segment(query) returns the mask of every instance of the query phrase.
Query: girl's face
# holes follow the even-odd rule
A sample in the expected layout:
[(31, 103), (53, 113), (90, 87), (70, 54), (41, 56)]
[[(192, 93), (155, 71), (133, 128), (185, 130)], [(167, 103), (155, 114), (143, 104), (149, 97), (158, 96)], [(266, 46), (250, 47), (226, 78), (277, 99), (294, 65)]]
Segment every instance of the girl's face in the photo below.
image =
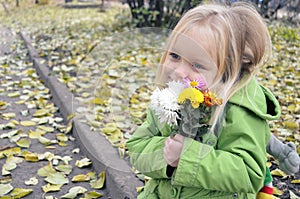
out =
[(164, 79), (168, 82), (173, 80), (177, 80), (181, 81), (185, 78), (189, 78), (191, 80), (195, 80), (200, 77), (205, 80), (208, 87), (212, 86), (216, 77), (218, 69), (216, 63), (216, 58), (211, 58), (213, 57), (209, 53), (209, 41), (191, 31), (186, 33), (178, 36), (172, 46), (168, 52), (164, 64), (163, 62), (164, 74)]

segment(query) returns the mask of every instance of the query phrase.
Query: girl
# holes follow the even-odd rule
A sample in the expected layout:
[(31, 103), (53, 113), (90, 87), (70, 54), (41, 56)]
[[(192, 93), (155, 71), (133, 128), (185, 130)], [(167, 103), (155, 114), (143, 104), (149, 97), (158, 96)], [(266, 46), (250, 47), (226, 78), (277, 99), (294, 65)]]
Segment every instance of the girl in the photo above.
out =
[(138, 170), (151, 178), (146, 184), (144, 189), (137, 198), (161, 199), (180, 198), (192, 199), (207, 198), (256, 198), (256, 195), (263, 186), (266, 173), (266, 147), (271, 134), (266, 120), (278, 119), (280, 112), (279, 103), (269, 90), (259, 84), (254, 77), (257, 70), (265, 61), (271, 48), (271, 43), (267, 28), (257, 10), (248, 3), (235, 3), (229, 7), (218, 5), (201, 5), (187, 12), (178, 23), (170, 37), (166, 51), (162, 57), (157, 79), (163, 85), (168, 82), (174, 80), (182, 81), (187, 78), (193, 80), (202, 77), (210, 89), (223, 99), (223, 104), (215, 108), (209, 122), (211, 128), (197, 140), (185, 137), (179, 134), (170, 137), (172, 130), (169, 125), (160, 123), (153, 110), (149, 109), (146, 121), (136, 131), (126, 144), (131, 157), (131, 162)]

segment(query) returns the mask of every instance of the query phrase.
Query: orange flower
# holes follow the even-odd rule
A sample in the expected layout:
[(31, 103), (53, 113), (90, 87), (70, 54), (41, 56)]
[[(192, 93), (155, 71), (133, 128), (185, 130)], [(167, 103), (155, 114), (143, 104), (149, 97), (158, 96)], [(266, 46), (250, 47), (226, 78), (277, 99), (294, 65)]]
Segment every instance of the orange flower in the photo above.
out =
[(218, 96), (216, 94), (209, 91), (205, 91), (204, 94), (204, 103), (206, 106), (221, 105), (222, 103), (222, 99), (216, 97)]

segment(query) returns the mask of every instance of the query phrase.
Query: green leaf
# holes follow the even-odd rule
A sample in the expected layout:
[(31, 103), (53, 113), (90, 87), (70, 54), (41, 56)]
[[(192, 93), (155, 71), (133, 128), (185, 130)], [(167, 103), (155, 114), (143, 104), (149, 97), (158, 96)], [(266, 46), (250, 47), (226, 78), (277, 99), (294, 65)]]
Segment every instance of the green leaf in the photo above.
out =
[(47, 165), (43, 167), (38, 170), (38, 175), (42, 177), (47, 177), (48, 175), (56, 173), (55, 169), (53, 169), (50, 162), (49, 161)]
[(2, 151), (0, 151), (0, 159), (6, 157), (4, 156), (8, 156), (17, 155), (21, 153), (21, 148), (19, 147), (13, 147), (15, 148), (6, 149)]
[(23, 162), (23, 158), (12, 156), (14, 155), (9, 155), (8, 157), (7, 155), (6, 163), (16, 163), (17, 164)]
[(2, 113), (2, 118), (7, 120), (12, 118), (16, 117), (16, 114), (14, 113)]
[(29, 148), (31, 143), (30, 139), (21, 139), (17, 141), (16, 144), (21, 147), (24, 148)]
[(95, 180), (91, 180), (90, 184), (92, 188), (96, 189), (100, 189), (103, 188), (105, 181), (105, 171), (101, 171), (103, 172), (100, 172), (99, 177), (99, 179)]
[(14, 199), (10, 196), (0, 196), (0, 199)]
[(85, 193), (85, 198), (91, 199), (89, 198), (93, 199), (96, 199), (101, 197), (104, 195), (101, 193), (99, 193), (95, 191), (92, 191), (88, 193)]
[(300, 179), (294, 179), (296, 180), (292, 180), (291, 183), (296, 184), (300, 184)]
[(40, 160), (48, 160), (50, 164), (51, 161), (57, 160), (61, 157), (59, 156), (58, 156), (52, 153), (47, 151), (48, 152), (46, 152), (42, 154), (38, 154), (39, 161)]
[(67, 125), (65, 129), (65, 133), (67, 134), (71, 132), (73, 125), (73, 124), (72, 120), (70, 120)]
[(45, 196), (45, 199), (58, 199), (56, 197), (52, 196)]
[(38, 138), (39, 142), (40, 142), (45, 145), (48, 145), (55, 144), (58, 142), (55, 140), (51, 140), (42, 136), (41, 136)]
[(69, 175), (72, 171), (73, 167), (70, 165), (58, 165), (56, 168), (55, 166), (56, 170), (57, 170), (63, 173), (64, 174)]
[(59, 159), (61, 159), (64, 163), (65, 164), (69, 164), (67, 163), (73, 159), (69, 156), (65, 156)]
[(74, 186), (76, 187), (72, 187), (67, 194), (66, 194), (60, 197), (62, 198), (73, 199), (79, 194), (80, 194), (84, 193), (88, 190), (83, 187), (79, 186)]
[(70, 183), (69, 182), (68, 178), (66, 178), (64, 174), (56, 172), (57, 173), (51, 173), (48, 175), (47, 176), (45, 179), (46, 182), (56, 185), (61, 185)]
[(289, 128), (290, 129), (299, 129), (299, 123), (297, 121), (293, 121), (289, 120), (290, 121), (285, 121), (284, 123), (285, 127)]
[(7, 102), (1, 101), (0, 102), (0, 106), (1, 108), (7, 105)]
[(109, 123), (107, 124), (106, 124), (105, 128), (103, 128), (101, 129), (102, 133), (103, 133), (108, 136), (109, 141), (111, 141), (113, 143), (120, 141), (122, 139), (123, 135), (121, 131), (117, 126), (115, 123)]
[(84, 159), (78, 160), (76, 161), (75, 166), (79, 167), (80, 168), (88, 166), (93, 163), (89, 160), (91, 159), (86, 158), (82, 158)]
[(38, 139), (47, 132), (39, 131), (30, 131), (29, 134), (29, 138), (32, 139)]
[(34, 191), (31, 189), (15, 188), (10, 194), (13, 198), (17, 199), (22, 198), (28, 195)]
[(68, 140), (68, 138), (65, 134), (61, 133), (57, 133), (56, 136), (57, 140), (61, 141), (62, 142), (67, 142)]
[(18, 91), (14, 92), (10, 93), (9, 92), (8, 97), (13, 98), (19, 97), (20, 96), (20, 92)]
[(64, 186), (62, 184), (54, 185), (48, 183), (47, 185), (43, 186), (42, 187), (42, 188), (45, 193), (51, 192), (60, 191), (62, 186)]
[(0, 184), (7, 184), (12, 182), (12, 177), (11, 176), (7, 176), (7, 177), (0, 178)]
[(22, 130), (15, 130), (5, 133), (1, 134), (0, 137), (2, 139), (6, 138), (10, 138), (15, 135), (22, 132)]
[(13, 190), (13, 187), (9, 184), (0, 184), (0, 196), (3, 196), (7, 194), (12, 190)]
[(298, 196), (293, 192), (290, 190), (289, 189), (290, 199), (299, 199), (299, 196)]
[(276, 176), (283, 177), (287, 175), (283, 172), (283, 171), (279, 169), (274, 169), (276, 170), (273, 170), (270, 172), (272, 176)]
[(35, 117), (40, 117), (47, 116), (49, 112), (48, 110), (44, 109), (39, 109), (32, 115)]
[(273, 187), (273, 194), (279, 196), (280, 196), (284, 193), (276, 187)]
[(43, 131), (52, 133), (50, 132), (54, 132), (55, 129), (53, 127), (43, 126), (38, 126), (37, 129)]
[(31, 121), (22, 121), (19, 123), (23, 126), (29, 127), (30, 126), (34, 126), (37, 124), (35, 122)]
[(9, 175), (11, 170), (14, 170), (17, 166), (17, 164), (15, 163), (8, 163), (6, 162), (2, 167), (2, 174), (3, 176), (8, 175)]
[(17, 124), (18, 126), (19, 122), (15, 120), (11, 120), (10, 122), (4, 125), (4, 128), (7, 129), (15, 129), (16, 127)]
[(86, 174), (89, 175), (91, 180), (95, 180), (97, 177), (95, 172), (91, 171)]
[(85, 182), (90, 180), (90, 176), (86, 174), (81, 174), (77, 175), (72, 178), (72, 182)]
[(51, 117), (42, 117), (40, 118), (33, 118), (32, 121), (36, 122), (40, 125), (44, 125), (50, 123), (51, 123)]
[(37, 154), (33, 153), (26, 153), (25, 156), (24, 155), (26, 161), (31, 162), (35, 162), (39, 161), (38, 156)]

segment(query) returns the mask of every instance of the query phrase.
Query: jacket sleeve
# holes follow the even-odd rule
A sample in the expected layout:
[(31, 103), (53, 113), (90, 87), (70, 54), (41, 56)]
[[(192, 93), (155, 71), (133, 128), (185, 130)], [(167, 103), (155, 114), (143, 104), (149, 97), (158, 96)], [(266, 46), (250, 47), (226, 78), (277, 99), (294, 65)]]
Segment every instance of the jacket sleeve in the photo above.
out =
[(185, 138), (183, 149), (178, 166), (172, 177), (174, 185), (203, 188), (205, 189), (232, 192), (236, 192), (257, 193), (263, 185), (266, 169), (266, 146), (269, 135), (269, 128), (267, 122), (258, 117), (252, 112), (247, 109), (233, 105), (227, 109), (225, 123), (217, 143), (216, 149), (207, 144), (198, 142), (189, 138)]
[(157, 119), (153, 112), (149, 109), (147, 113), (147, 118), (145, 122), (140, 126), (136, 130), (133, 135), (126, 143), (127, 148), (129, 152), (131, 164), (138, 170), (142, 173), (152, 178), (168, 178), (166, 174), (167, 163), (164, 159), (163, 152), (164, 144), (166, 137), (162, 135), (161, 130), (165, 132), (171, 131), (167, 125), (162, 127), (157, 123)]

